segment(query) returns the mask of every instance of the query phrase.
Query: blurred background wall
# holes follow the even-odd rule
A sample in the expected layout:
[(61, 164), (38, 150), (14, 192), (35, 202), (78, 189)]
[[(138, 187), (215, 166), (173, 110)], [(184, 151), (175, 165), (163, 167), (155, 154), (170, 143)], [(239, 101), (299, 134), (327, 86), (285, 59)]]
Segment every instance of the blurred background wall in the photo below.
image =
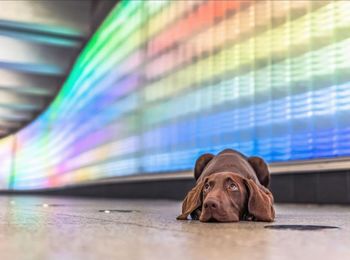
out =
[[(47, 110), (28, 126), (0, 141), (0, 183), (3, 189), (24, 190), (68, 186), (119, 176), (190, 171), (199, 155), (205, 152), (217, 152), (229, 146), (249, 155), (258, 155), (270, 162), (276, 174), (282, 168), (288, 172), (288, 178), (293, 178), (293, 166), (306, 163), (308, 170), (320, 170), (315, 165), (320, 162), (345, 162), (344, 170), (350, 151), (350, 28), (350, 1), (119, 1), (85, 46), (75, 63), (61, 90)], [(350, 177), (346, 177), (344, 184), (350, 190)], [(282, 182), (289, 183), (286, 187), (291, 187), (291, 179)], [(317, 178), (309, 182), (314, 186)]]

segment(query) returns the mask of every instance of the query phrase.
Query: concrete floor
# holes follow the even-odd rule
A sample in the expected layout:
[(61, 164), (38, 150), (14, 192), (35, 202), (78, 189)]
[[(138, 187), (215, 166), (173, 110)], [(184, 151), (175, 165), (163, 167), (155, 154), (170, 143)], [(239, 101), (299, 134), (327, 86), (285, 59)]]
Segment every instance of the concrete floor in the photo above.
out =
[[(205, 224), (195, 221), (176, 221), (175, 218), (180, 210), (180, 202), (162, 201), (95, 200), (42, 197), (0, 197), (0, 259), (31, 259), (35, 260), (48, 259), (165, 259), (289, 259), (297, 260), (302, 259), (350, 259), (350, 207), (328, 206), (317, 206), (277, 205), (277, 220), (271, 225), (284, 224), (330, 225), (340, 227), (340, 229), (311, 231), (273, 230), (263, 228), (269, 223), (244, 222), (227, 224), (209, 223)], [(131, 212), (118, 212), (112, 210), (134, 210)]]

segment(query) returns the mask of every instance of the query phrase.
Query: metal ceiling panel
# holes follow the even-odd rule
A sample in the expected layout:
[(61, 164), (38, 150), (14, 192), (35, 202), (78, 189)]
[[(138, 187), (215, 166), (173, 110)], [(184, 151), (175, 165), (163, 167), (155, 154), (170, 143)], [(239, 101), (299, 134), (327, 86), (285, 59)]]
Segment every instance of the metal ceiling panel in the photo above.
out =
[(65, 48), (40, 44), (33, 43), (19, 40), (5, 36), (0, 36), (0, 68), (15, 68), (17, 63), (23, 68), (28, 65), (28, 70), (30, 73), (32, 65), (40, 65), (43, 69), (43, 74), (48, 74), (46, 67), (47, 68), (55, 68), (52, 73), (49, 73), (54, 75), (55, 70), (59, 76), (68, 72), (71, 60), (66, 57), (72, 57), (76, 52), (76, 50), (71, 48)]
[(39, 0), (32, 1), (26, 0), (17, 0), (15, 1), (0, 1), (0, 138), (13, 133), (30, 122), (44, 110), (57, 93), (69, 71), (84, 41), (88, 36), (91, 30), (92, 0), (86, 0), (55, 1)]
[(14, 105), (18, 104), (30, 106), (40, 109), (44, 106), (44, 102), (39, 99), (25, 95), (14, 93), (4, 90), (0, 90), (0, 103), (5, 105)]
[(36, 24), (36, 28), (42, 28), (43, 30), (47, 27), (50, 27), (49, 32), (53, 31), (67, 35), (77, 35), (84, 36), (88, 34), (90, 29), (91, 3), (93, 1), (83, 0), (56, 1), (52, 0), (51, 1), (45, 0), (17, 0), (15, 1), (1, 1), (0, 15), (0, 19), (10, 22), (23, 23), (28, 24), (32, 28), (34, 27), (29, 24)]
[(6, 90), (12, 92), (17, 92), (23, 94), (45, 96), (51, 96), (55, 94), (62, 83), (64, 79), (63, 77), (42, 75), (17, 72), (9, 70), (0, 69), (0, 90)]

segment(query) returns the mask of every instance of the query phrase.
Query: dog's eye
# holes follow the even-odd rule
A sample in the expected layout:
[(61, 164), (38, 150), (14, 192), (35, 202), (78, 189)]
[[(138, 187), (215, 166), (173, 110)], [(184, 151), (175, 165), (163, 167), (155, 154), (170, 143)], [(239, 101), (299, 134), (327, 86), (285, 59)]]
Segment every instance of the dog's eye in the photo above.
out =
[(233, 191), (237, 191), (238, 189), (239, 188), (235, 185), (237, 184), (231, 183), (229, 185), (229, 189)]
[(210, 188), (210, 186), (207, 182), (204, 186), (204, 191), (208, 191)]

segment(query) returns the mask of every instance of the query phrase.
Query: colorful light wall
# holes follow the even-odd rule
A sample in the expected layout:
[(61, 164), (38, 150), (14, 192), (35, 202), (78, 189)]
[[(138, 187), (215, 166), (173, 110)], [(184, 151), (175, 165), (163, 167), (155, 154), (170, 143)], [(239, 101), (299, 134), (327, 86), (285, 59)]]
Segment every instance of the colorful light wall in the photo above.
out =
[[(14, 159), (11, 169), (10, 187), (16, 189), (32, 189), (68, 185), (102, 178), (135, 174), (178, 171), (191, 169), (197, 156), (204, 152), (215, 152), (228, 147), (238, 149), (244, 153), (262, 156), (270, 162), (301, 160), (320, 158), (331, 158), (350, 155), (350, 28), (349, 1), (178, 1), (133, 1), (120, 1), (83, 50), (61, 91), (49, 109), (34, 122), (14, 136), (15, 145), (0, 143), (1, 157), (12, 146)], [(0, 176), (7, 179), (7, 170), (1, 170)]]
[(3, 139), (0, 139), (0, 190), (7, 190), (11, 181), (13, 165), (14, 138), (11, 136)]

